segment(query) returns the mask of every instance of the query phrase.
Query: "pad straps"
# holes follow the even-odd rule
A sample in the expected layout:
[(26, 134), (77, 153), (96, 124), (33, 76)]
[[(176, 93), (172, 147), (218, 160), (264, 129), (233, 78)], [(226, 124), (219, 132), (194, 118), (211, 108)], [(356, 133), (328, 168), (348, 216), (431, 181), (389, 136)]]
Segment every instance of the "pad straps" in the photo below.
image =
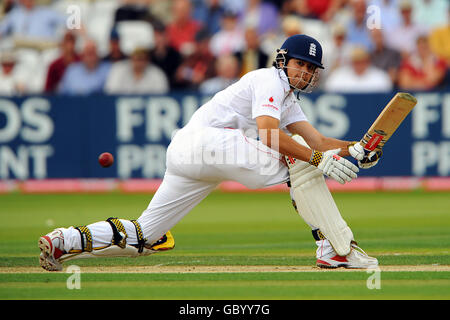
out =
[(146, 242), (147, 240), (148, 239), (144, 238), (142, 230), (140, 224), (135, 220), (130, 220), (134, 225), (136, 229), (137, 238), (138, 242), (137, 249), (138, 247), (138, 253), (142, 253)]
[[(126, 248), (126, 240), (128, 236), (122, 222), (117, 218), (110, 217), (106, 220), (111, 226), (113, 233), (113, 239), (112, 244), (117, 245), (121, 248)], [(138, 244), (137, 243), (138, 252), (142, 254), (147, 239), (145, 239), (140, 224), (135, 220), (130, 220), (133, 224), (135, 226)]]
[(112, 245), (117, 245), (121, 248), (125, 248), (126, 246), (126, 242), (127, 234), (125, 228), (122, 223), (118, 218), (115, 218), (111, 217), (106, 220), (110, 225), (112, 229), (113, 235)]
[(320, 230), (321, 229), (314, 229), (316, 230), (312, 230), (312, 234), (313, 236), (316, 241), (325, 240), (326, 238)]
[(84, 251), (90, 252), (93, 250), (93, 246), (92, 235), (88, 227), (84, 226), (82, 226), (74, 228), (79, 231), (81, 239), (81, 248), (82, 252), (86, 252)]

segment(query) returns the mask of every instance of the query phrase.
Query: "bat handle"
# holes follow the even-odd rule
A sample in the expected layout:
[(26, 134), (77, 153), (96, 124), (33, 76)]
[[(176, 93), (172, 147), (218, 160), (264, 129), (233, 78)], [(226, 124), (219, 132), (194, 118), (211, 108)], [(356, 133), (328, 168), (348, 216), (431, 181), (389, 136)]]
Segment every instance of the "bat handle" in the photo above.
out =
[(377, 147), (381, 149), (381, 148), (385, 141), (382, 140), (386, 137), (380, 134), (376, 133), (375, 132), (372, 136), (368, 133), (366, 133), (364, 137), (361, 141), (361, 143), (366, 151), (370, 152), (375, 150)]

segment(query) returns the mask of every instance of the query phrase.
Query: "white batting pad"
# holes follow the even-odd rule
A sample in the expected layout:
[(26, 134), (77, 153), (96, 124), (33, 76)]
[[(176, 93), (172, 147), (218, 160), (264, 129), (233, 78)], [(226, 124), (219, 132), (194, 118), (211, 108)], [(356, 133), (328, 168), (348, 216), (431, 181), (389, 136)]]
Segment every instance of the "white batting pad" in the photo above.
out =
[[(288, 163), (291, 183), (291, 194), (296, 204), (298, 212), (307, 224), (317, 227), (330, 242), (338, 255), (344, 256), (350, 253), (353, 235), (351, 230), (343, 219), (327, 186), (325, 180), (321, 171), (315, 167), (306, 162), (295, 159), (295, 163), (290, 163), (287, 158)], [(302, 145), (307, 145), (302, 138), (297, 135), (292, 138)]]
[(133, 257), (144, 256), (152, 254), (158, 252), (144, 247), (143, 252), (139, 253), (137, 248), (133, 247), (135, 246), (126, 245), (126, 247), (122, 249), (116, 245), (111, 245), (101, 249), (97, 249), (90, 252), (86, 252), (69, 254), (65, 254), (60, 258), (60, 262), (64, 262), (69, 261), (75, 259), (92, 258), (117, 257)]

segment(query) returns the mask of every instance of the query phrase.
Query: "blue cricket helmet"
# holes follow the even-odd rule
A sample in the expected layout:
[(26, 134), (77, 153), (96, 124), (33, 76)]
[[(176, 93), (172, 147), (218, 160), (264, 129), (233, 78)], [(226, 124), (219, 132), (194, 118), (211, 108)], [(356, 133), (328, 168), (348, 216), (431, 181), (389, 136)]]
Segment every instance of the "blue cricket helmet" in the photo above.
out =
[(299, 34), (287, 38), (283, 44), (279, 50), (278, 48), (278, 53), (283, 54), (288, 57), (293, 58), (300, 59), (309, 62), (313, 64), (319, 68), (324, 69), (324, 67), (322, 64), (322, 56), (323, 54), (322, 47), (319, 42), (315, 39), (309, 36), (303, 34)]

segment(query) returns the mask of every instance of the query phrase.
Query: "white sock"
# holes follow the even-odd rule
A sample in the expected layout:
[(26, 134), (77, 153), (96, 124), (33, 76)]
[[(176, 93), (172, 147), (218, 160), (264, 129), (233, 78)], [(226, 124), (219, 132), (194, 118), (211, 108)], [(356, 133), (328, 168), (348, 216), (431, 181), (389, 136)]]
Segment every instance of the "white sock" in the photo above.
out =
[(325, 256), (330, 255), (336, 255), (336, 253), (327, 238), (324, 240), (315, 241), (318, 247), (316, 251), (316, 258), (319, 259)]

